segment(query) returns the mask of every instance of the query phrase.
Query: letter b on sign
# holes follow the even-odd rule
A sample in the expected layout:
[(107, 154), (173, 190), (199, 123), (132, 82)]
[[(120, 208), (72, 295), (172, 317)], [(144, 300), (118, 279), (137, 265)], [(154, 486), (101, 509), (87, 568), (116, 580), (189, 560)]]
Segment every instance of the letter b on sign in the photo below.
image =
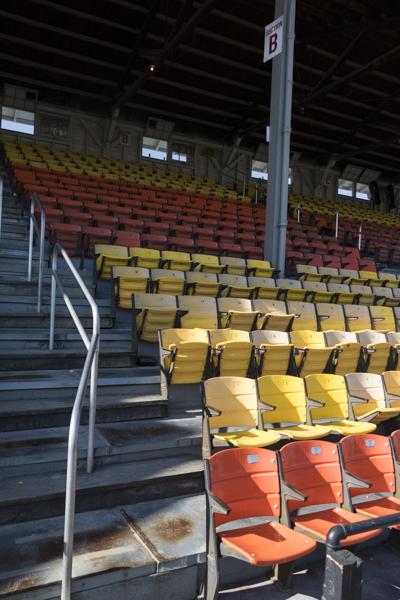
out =
[(269, 40), (269, 53), (270, 55), (274, 53), (275, 52), (277, 48), (277, 44), (278, 36), (275, 32), (274, 34), (270, 35)]

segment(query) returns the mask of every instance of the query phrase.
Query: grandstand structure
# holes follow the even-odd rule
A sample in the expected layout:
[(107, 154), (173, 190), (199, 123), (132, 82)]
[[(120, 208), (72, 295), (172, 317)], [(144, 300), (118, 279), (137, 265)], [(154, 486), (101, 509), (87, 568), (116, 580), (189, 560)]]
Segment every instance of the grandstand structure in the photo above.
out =
[[(399, 117), (400, 79), (398, 74), (400, 10), (396, 2), (288, 0), (105, 0), (96, 3), (37, 0), (21, 3), (3, 0), (0, 13), (4, 26), (1, 43), (0, 216), (0, 597), (9, 600), (93, 600), (97, 597), (186, 600), (285, 598), (393, 600), (398, 597), (400, 502), (400, 141)], [(268, 59), (268, 31), (278, 32), (270, 45), (271, 63)]]

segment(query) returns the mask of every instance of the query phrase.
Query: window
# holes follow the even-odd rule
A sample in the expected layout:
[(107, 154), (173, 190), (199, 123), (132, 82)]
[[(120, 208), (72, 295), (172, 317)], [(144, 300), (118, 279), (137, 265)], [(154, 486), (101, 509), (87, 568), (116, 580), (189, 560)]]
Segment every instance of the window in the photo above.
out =
[(343, 196), (352, 197), (353, 197), (354, 193), (354, 183), (351, 181), (343, 179), (339, 179), (338, 186), (338, 194)]
[(267, 162), (255, 160), (252, 160), (252, 166), (251, 177), (255, 179), (259, 179), (268, 180), (268, 166)]
[(161, 160), (167, 160), (168, 145), (168, 141), (144, 136), (142, 144), (142, 157), (144, 157)]
[(288, 184), (290, 187), (292, 184), (292, 170), (293, 169), (289, 168)]
[(357, 183), (356, 186), (356, 198), (358, 199), (370, 201), (370, 196), (369, 185), (367, 184), (361, 183)]
[(33, 135), (34, 133), (35, 114), (36, 113), (4, 106), (2, 107), (1, 122), (1, 128), (21, 133)]
[(172, 160), (183, 162), (187, 162), (188, 158), (186, 153), (183, 151), (173, 151), (172, 154)]

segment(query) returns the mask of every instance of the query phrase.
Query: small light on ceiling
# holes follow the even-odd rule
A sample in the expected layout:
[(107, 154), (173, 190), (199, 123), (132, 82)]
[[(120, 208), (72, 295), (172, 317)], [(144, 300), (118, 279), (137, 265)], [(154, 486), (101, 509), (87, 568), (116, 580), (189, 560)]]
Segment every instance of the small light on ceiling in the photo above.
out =
[(155, 72), (156, 70), (156, 65), (154, 64), (150, 64), (149, 67), (150, 72)]

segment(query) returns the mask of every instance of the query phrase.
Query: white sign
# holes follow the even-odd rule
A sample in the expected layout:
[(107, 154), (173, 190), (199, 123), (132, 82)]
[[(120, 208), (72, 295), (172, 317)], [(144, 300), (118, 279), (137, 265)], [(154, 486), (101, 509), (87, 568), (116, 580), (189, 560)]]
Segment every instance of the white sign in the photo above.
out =
[(283, 44), (283, 30), (284, 18), (285, 17), (281, 16), (273, 22), (265, 27), (264, 51), (264, 55), (263, 62), (267, 62), (273, 58), (277, 55), (281, 53)]

